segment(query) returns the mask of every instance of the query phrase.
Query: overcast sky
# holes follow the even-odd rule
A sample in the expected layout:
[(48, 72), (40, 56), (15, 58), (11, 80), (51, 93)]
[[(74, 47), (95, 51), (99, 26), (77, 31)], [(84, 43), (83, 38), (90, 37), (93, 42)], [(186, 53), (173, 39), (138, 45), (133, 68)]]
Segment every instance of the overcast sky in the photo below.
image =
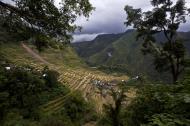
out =
[[(97, 35), (97, 34), (108, 33), (118, 33), (126, 31), (127, 29), (124, 23), (126, 19), (126, 14), (124, 10), (125, 5), (130, 5), (135, 7), (136, 8), (141, 8), (144, 10), (148, 10), (151, 8), (150, 1), (151, 0), (90, 0), (91, 4), (95, 7), (96, 7), (96, 10), (92, 12), (92, 14), (89, 19), (89, 21), (85, 21), (87, 20), (83, 17), (80, 17), (75, 24), (80, 25), (83, 27), (82, 32), (76, 35), (74, 35), (74, 41), (79, 41), (90, 40), (94, 39)], [(186, 25), (182, 25), (180, 29), (180, 30), (185, 31), (190, 31), (190, 20)], [(190, 0), (186, 0), (188, 6), (190, 7)], [(175, 1), (177, 0), (172, 0)]]
[(91, 40), (95, 38), (98, 34), (107, 33), (118, 33), (126, 31), (126, 26), (124, 26), (124, 23), (126, 18), (126, 14), (124, 10), (125, 5), (132, 5), (136, 7), (150, 8), (149, 3), (150, 2), (144, 2), (148, 0), (90, 0), (91, 4), (96, 8), (95, 11), (93, 11), (88, 21), (83, 17), (81, 17), (77, 20), (76, 24), (79, 25), (81, 25), (83, 28), (80, 34), (74, 35), (74, 41), (78, 41)]

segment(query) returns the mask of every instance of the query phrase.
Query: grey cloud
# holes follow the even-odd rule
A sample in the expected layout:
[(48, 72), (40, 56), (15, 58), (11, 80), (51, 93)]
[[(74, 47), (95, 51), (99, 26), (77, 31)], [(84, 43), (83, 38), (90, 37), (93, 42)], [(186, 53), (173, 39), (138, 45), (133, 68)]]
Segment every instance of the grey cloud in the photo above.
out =
[[(131, 5), (135, 7), (140, 7), (145, 9), (150, 7), (149, 0), (90, 0), (91, 4), (96, 7), (96, 9), (92, 14), (89, 19), (89, 21), (85, 21), (87, 20), (83, 17), (79, 18), (76, 23), (77, 24), (83, 26), (82, 34), (83, 33), (100, 33), (98, 32), (113, 33), (124, 32), (126, 29), (124, 23), (126, 19), (126, 15), (124, 9), (125, 5)], [(145, 2), (146, 1), (148, 2)]]
[(13, 4), (14, 6), (15, 2), (14, 1), (10, 0), (1, 0), (6, 3)]
[[(83, 28), (81, 32), (77, 31), (75, 32), (78, 33), (74, 35), (74, 42), (83, 41), (88, 41), (94, 39), (95, 37), (96, 36), (101, 33), (116, 33), (123, 32), (127, 30), (126, 26), (124, 24), (127, 15), (126, 14), (124, 10), (125, 5), (129, 5), (134, 7), (135, 8), (141, 8), (145, 11), (146, 11), (151, 9), (150, 0), (90, 0), (90, 1), (95, 8), (96, 6), (96, 10), (92, 12), (92, 14), (89, 19), (88, 21), (83, 17), (78, 18), (76, 24), (82, 26)], [(189, 31), (190, 29), (190, 19), (188, 19), (189, 23), (188, 21), (184, 26), (184, 24), (180, 26), (180, 31)], [(190, 1), (186, 0), (188, 6), (190, 7)], [(177, 0), (173, 0), (174, 3)]]
[(189, 23), (190, 17), (188, 21), (186, 24), (182, 24), (180, 27), (179, 31), (183, 31), (187, 32), (190, 31), (190, 21)]
[[(87, 19), (83, 17), (79, 17), (77, 21), (76, 20), (76, 24), (82, 26), (83, 28), (81, 32), (77, 31), (75, 32), (78, 34), (89, 34), (108, 33), (117, 33), (126, 31), (127, 28), (126, 27), (124, 24), (127, 15), (126, 14), (124, 10), (125, 5), (130, 5), (134, 7), (135, 8), (141, 8), (144, 10), (149, 10), (151, 9), (150, 0), (90, 0), (90, 1), (95, 8), (96, 6), (96, 10), (92, 12), (92, 16), (91, 14), (88, 21), (85, 20)], [(186, 24), (181, 26), (180, 29), (182, 31), (189, 31), (190, 29), (190, 18), (189, 18), (187, 23)], [(59, 6), (59, 2), (63, 1), (61, 0), (55, 0), (55, 5), (58, 6)], [(186, 0), (186, 4), (190, 7), (190, 0)], [(2, 0), (8, 3), (9, 3), (12, 1), (10, 0)], [(171, 1), (175, 2), (178, 0), (173, 0)]]
[[(76, 34), (74, 36), (73, 34), (73, 39), (72, 43), (78, 42), (89, 41), (90, 41), (96, 38), (97, 36), (98, 35), (100, 34)], [(102, 34), (103, 34), (103, 33), (102, 32)]]
[[(96, 7), (96, 10), (93, 12), (88, 21), (83, 17), (81, 17), (77, 20), (76, 24), (81, 25), (83, 28), (81, 34), (94, 33), (102, 33), (100, 32), (109, 33), (114, 33), (123, 32), (127, 29), (125, 25), (124, 24), (127, 15), (125, 13), (124, 9), (125, 5), (130, 5), (136, 8), (141, 8), (144, 10), (149, 10), (151, 9), (150, 0), (90, 0), (91, 4)], [(181, 26), (180, 30), (185, 30), (186, 32), (189, 28), (190, 31), (190, 26), (187, 24)], [(190, 6), (190, 1), (188, 0), (186, 0), (188, 6)], [(173, 0), (174, 3), (177, 0)]]

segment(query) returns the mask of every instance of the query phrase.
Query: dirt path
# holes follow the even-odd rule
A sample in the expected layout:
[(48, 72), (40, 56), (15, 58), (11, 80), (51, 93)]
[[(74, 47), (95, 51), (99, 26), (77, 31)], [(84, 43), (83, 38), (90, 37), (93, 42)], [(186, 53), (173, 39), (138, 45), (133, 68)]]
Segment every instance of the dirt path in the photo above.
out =
[(50, 63), (49, 62), (45, 60), (35, 52), (33, 50), (23, 43), (21, 43), (21, 46), (30, 54), (35, 58), (45, 64), (50, 65)]

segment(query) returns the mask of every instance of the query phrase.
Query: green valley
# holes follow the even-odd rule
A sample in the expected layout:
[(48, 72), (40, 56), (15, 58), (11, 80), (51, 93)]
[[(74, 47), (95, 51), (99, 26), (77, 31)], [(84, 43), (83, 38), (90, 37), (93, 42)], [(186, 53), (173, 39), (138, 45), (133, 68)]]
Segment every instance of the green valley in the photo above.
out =
[[(129, 30), (124, 33), (116, 34), (109, 35), (109, 39), (106, 39), (107, 34), (98, 36), (97, 37), (96, 39), (89, 42), (82, 42), (74, 43), (72, 44), (79, 56), (83, 58), (85, 62), (89, 64), (90, 66), (97, 67), (103, 71), (107, 71), (112, 73), (116, 72), (120, 73), (124, 73), (131, 76), (145, 76), (149, 79), (155, 81), (168, 81), (170, 77), (166, 73), (162, 75), (155, 71), (154, 67), (152, 63), (153, 62), (153, 58), (151, 56), (147, 56), (143, 55), (142, 51), (142, 40), (138, 40), (137, 42), (136, 38), (137, 34), (135, 30)], [(189, 43), (190, 39), (189, 38), (190, 32), (179, 32), (179, 37), (180, 37), (185, 40), (184, 44), (186, 45), (188, 53), (190, 51), (189, 48)], [(160, 42), (165, 40), (163, 35), (159, 33), (156, 37)], [(84, 55), (84, 54), (88, 54), (89, 55)], [(117, 38), (114, 36), (118, 36)], [(102, 47), (101, 49), (98, 47)], [(189, 55), (187, 52), (187, 56)]]

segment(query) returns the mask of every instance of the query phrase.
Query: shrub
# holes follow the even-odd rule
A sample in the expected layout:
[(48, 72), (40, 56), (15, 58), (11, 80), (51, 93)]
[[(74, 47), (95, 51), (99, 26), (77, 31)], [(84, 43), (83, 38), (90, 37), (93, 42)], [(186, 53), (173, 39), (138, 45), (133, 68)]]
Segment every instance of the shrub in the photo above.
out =
[(43, 77), (45, 81), (45, 85), (46, 83), (47, 87), (52, 88), (53, 87), (57, 87), (59, 83), (58, 80), (59, 73), (53, 70), (49, 70), (49, 68), (47, 67), (45, 67), (42, 73), (43, 73)]
[(130, 106), (126, 108), (125, 119), (126, 125), (131, 126), (139, 126), (143, 124), (146, 125), (162, 126), (165, 125), (171, 126), (175, 125), (182, 126), (188, 126), (190, 123), (190, 87), (189, 83), (184, 83), (186, 84), (180, 84), (172, 86), (173, 85), (149, 85), (142, 88), (137, 92), (137, 96), (130, 105)]
[(80, 92), (74, 92), (70, 97), (65, 100), (64, 105), (62, 111), (61, 110), (62, 115), (65, 115), (69, 117), (71, 121), (75, 123), (76, 124), (81, 125), (86, 122), (90, 121), (94, 118), (96, 118), (95, 112), (93, 108), (94, 108), (92, 104), (89, 104), (89, 103), (85, 101)]
[(55, 115), (48, 116), (41, 120), (40, 124), (42, 125), (40, 126), (73, 126), (73, 125), (70, 119), (66, 116), (61, 115), (57, 114)]

